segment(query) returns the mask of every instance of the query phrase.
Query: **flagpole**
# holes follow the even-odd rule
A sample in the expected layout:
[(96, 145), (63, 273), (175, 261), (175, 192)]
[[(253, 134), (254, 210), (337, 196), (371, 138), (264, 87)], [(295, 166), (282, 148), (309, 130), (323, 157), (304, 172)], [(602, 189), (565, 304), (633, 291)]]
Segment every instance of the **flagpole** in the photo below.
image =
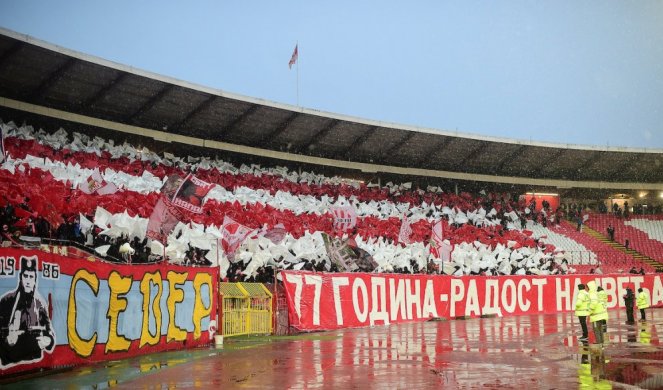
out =
[[(296, 66), (297, 64), (297, 69), (296, 74), (297, 72), (296, 79), (297, 77), (296, 84), (296, 105), (299, 106), (299, 61), (297, 57)], [(297, 51), (298, 49), (298, 42), (297, 40), (296, 45)], [(298, 57), (298, 52), (297, 55)]]

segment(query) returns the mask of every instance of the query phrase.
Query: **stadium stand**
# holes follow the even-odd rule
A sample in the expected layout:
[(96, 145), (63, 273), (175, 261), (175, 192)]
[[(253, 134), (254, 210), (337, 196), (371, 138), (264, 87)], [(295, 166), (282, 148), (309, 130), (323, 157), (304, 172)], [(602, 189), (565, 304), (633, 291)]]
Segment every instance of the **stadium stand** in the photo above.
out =
[[(52, 134), (10, 124), (3, 125), (9, 156), (3, 165), (5, 182), (12, 181), (19, 190), (5, 193), (6, 204), (12, 204), (14, 210), (24, 210), (14, 225), (25, 230), (33, 216), (56, 229), (55, 237), (94, 246), (97, 254), (111, 258), (143, 262), (160, 260), (164, 252), (170, 261), (188, 264), (219, 264), (216, 240), (222, 227), (218, 224), (227, 215), (253, 232), (239, 250), (238, 261), (229, 263), (223, 274), (246, 279), (264, 276), (270, 267), (334, 270), (339, 266), (330, 261), (322, 234), (338, 237), (369, 254), (381, 272), (429, 272), (431, 229), (436, 220), (445, 219), (443, 238), (456, 247), (441, 272), (457, 274), (544, 274), (569, 272), (569, 263), (582, 271), (598, 264), (597, 253), (610, 252), (564, 225), (555, 226), (556, 232), (539, 224), (541, 216), (529, 211), (526, 202), (491, 193), (483, 197), (464, 193), (458, 195), (435, 188), (412, 190), (410, 184), (376, 187), (308, 173), (296, 174), (282, 167), (264, 169), (258, 165), (235, 167), (228, 163), (192, 157), (167, 159), (127, 144), (117, 146), (98, 137), (92, 138), (75, 133), (71, 142), (63, 129)], [(166, 247), (145, 237), (145, 229), (167, 177), (174, 174), (183, 176), (194, 171), (199, 178), (215, 185), (207, 195), (204, 214), (185, 217)], [(350, 206), (357, 215), (357, 224), (351, 233), (334, 230), (332, 213), (335, 208)], [(263, 237), (278, 227), (282, 228), (288, 245), (279, 246)], [(627, 266), (626, 260), (616, 261), (617, 253), (610, 253), (601, 261), (607, 266)], [(99, 193), (91, 194), (84, 187), (98, 174)], [(404, 220), (410, 225), (411, 234), (401, 238)], [(526, 229), (517, 229), (521, 217), (526, 218)], [(88, 227), (93, 237), (87, 237), (81, 225)], [(43, 196), (43, 188), (48, 188), (49, 199)]]
[[(429, 270), (433, 226), (441, 227), (435, 250), (450, 258), (442, 272), (458, 274), (529, 272), (563, 272), (568, 263), (583, 268), (639, 261), (634, 253), (619, 254), (619, 250), (587, 234), (575, 235), (572, 227), (559, 222), (565, 217), (581, 223), (581, 205), (541, 211), (519, 196), (534, 188), (566, 189), (583, 199), (582, 191), (608, 188), (657, 190), (663, 180), (663, 171), (651, 168), (650, 159), (662, 153), (656, 150), (545, 144), (484, 137), (460, 136), (456, 133), (389, 124), (264, 101), (202, 87), (81, 54), (3, 29), (1, 34), (0, 113), (5, 121), (12, 119), (49, 129), (35, 131), (27, 126), (5, 125), (8, 156), (0, 173), (7, 184), (2, 202), (23, 233), (50, 225), (49, 236), (82, 241), (101, 255), (123, 261), (157, 261), (166, 256), (170, 262), (216, 264), (231, 252), (216, 243), (226, 230), (225, 218), (252, 232), (236, 253), (239, 259), (221, 272), (251, 278), (258, 270), (275, 266), (332, 269), (327, 251), (332, 242), (363, 252), (375, 262), (378, 272)], [(185, 213), (163, 245), (141, 234), (167, 192), (162, 189), (172, 174), (184, 179), (195, 172), (196, 179), (212, 185), (204, 197), (187, 193), (187, 205), (202, 213)], [(353, 210), (357, 223), (345, 233), (333, 225), (341, 210)], [(92, 232), (92, 237), (83, 236), (80, 225)], [(552, 156), (542, 167), (541, 156)], [(203, 157), (219, 153), (223, 159)], [(23, 210), (34, 215), (12, 215)], [(324, 174), (312, 174), (313, 166)]]
[[(615, 230), (615, 241), (611, 244), (618, 248), (622, 253), (635, 254), (639, 260), (649, 262), (663, 260), (663, 242), (656, 238), (661, 235), (661, 228), (662, 224), (660, 215), (646, 216), (632, 216), (628, 219), (624, 219), (620, 217), (610, 214), (593, 214), (587, 223), (591, 228), (602, 235), (605, 241), (609, 242), (607, 231), (609, 225), (613, 226)], [(628, 240), (628, 249), (626, 246), (626, 240)]]

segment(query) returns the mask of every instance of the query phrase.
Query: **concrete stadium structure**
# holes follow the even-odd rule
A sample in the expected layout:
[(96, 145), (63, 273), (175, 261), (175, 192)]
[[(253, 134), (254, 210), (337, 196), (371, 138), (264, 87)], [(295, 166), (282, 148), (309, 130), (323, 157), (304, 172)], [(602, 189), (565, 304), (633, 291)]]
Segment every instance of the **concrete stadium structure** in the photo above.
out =
[(155, 74), (76, 52), (0, 28), (0, 117), (4, 120), (23, 121), (52, 130), (61, 126), (74, 131), (107, 135), (121, 142), (122, 138), (157, 151), (223, 156), (227, 158), (284, 164), (365, 181), (406, 179), (418, 185), (449, 184), (476, 191), (486, 187), (493, 190), (555, 192), (565, 199), (645, 198), (650, 204), (661, 204), (663, 188), (663, 150), (529, 142), (393, 124), (303, 108), (238, 95)]

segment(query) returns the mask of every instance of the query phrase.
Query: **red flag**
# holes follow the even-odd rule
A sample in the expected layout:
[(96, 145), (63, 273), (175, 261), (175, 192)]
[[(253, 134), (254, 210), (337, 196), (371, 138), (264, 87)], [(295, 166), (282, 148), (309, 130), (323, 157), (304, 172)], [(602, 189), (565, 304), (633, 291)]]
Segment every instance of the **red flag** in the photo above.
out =
[(234, 262), (234, 254), (244, 240), (254, 229), (249, 228), (237, 222), (226, 215), (224, 218), (221, 230), (222, 238), (219, 240), (224, 251), (230, 260)]
[(165, 243), (167, 237), (182, 218), (180, 211), (172, 205), (170, 201), (164, 197), (160, 197), (149, 219), (147, 229), (147, 236), (160, 242)]
[(439, 249), (442, 247), (443, 241), (443, 227), (442, 220), (435, 222), (432, 227), (431, 238), (431, 252), (434, 256), (438, 258), (440, 257), (440, 253)]
[(411, 243), (410, 241), (410, 237), (412, 233), (412, 229), (409, 221), (407, 217), (408, 216), (403, 215), (402, 220), (402, 222), (398, 238), (401, 243), (407, 244)]
[(357, 220), (357, 216), (354, 207), (350, 206), (345, 206), (341, 207), (336, 207), (332, 208), (332, 212), (334, 216), (334, 229), (341, 231), (345, 231), (352, 228), (356, 226)]
[(451, 254), (453, 250), (453, 246), (449, 243), (443, 241), (439, 251), (440, 253), (440, 257), (443, 261), (447, 262), (451, 261)]
[(4, 133), (0, 127), (0, 163), (4, 162), (5, 158), (5, 151), (4, 138)]
[(174, 205), (198, 214), (202, 213), (202, 204), (205, 197), (215, 184), (206, 182), (197, 178), (196, 176), (189, 174), (180, 184), (171, 201)]
[(297, 62), (298, 58), (298, 45), (296, 45), (292, 54), (291, 58), (289, 62), (289, 69), (291, 69), (292, 65), (293, 65)]
[(87, 194), (91, 194), (95, 192), (99, 189), (103, 187), (105, 182), (98, 169), (95, 169), (92, 174), (88, 178), (85, 183), (80, 183), (79, 189), (83, 192)]
[(276, 224), (272, 229), (267, 231), (262, 234), (265, 238), (269, 239), (272, 243), (277, 244), (281, 242), (284, 239), (287, 232), (283, 224)]

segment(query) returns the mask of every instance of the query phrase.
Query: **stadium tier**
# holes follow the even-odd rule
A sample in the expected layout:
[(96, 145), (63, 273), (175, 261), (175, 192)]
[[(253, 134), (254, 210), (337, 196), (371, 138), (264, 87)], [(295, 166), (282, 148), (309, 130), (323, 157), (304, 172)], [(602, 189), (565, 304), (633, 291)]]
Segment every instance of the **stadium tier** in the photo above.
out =
[(588, 222), (588, 226), (608, 237), (607, 229), (611, 224), (614, 229), (614, 241), (624, 246), (628, 243), (628, 248), (648, 256), (653, 259), (659, 261), (663, 260), (663, 219), (661, 215), (632, 215), (628, 218), (619, 217), (611, 214), (595, 214)]
[[(457, 275), (552, 274), (589, 271), (600, 266), (605, 271), (621, 272), (634, 266), (651, 272), (653, 268), (558, 220), (561, 211), (538, 212), (521, 197), (496, 193), (478, 194), (446, 192), (437, 187), (415, 188), (409, 183), (380, 186), (306, 172), (300, 173), (282, 167), (264, 168), (255, 164), (233, 165), (227, 162), (196, 156), (158, 155), (148, 150), (74, 132), (71, 139), (63, 128), (53, 133), (8, 123), (2, 125), (7, 155), (0, 173), (3, 182), (13, 184), (2, 189), (5, 221), (24, 236), (37, 235), (44, 237), (75, 241), (108, 260), (141, 263), (166, 260), (179, 264), (220, 266), (222, 276), (231, 280), (253, 280), (273, 275), (273, 269), (313, 269), (323, 271), (354, 271), (415, 273), (434, 272)], [(150, 221), (171, 216), (170, 231), (151, 231)], [(180, 207), (169, 206), (170, 215), (159, 201), (167, 198)], [(591, 218), (589, 225), (600, 223), (602, 217)], [(6, 233), (6, 243), (18, 242)], [(183, 196), (185, 184), (194, 189)], [(344, 251), (349, 257), (340, 256), (334, 250)]]

